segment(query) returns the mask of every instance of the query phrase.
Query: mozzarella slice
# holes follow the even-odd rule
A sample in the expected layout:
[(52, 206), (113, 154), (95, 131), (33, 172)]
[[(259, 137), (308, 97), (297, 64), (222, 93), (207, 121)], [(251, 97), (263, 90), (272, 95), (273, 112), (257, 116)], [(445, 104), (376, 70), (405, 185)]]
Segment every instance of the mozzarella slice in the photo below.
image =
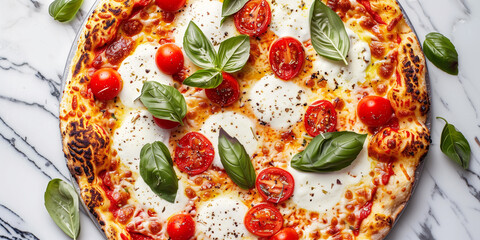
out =
[(306, 105), (305, 91), (294, 83), (289, 81), (284, 81), (273, 75), (267, 75), (259, 80), (251, 89), (249, 93), (249, 100), (255, 115), (260, 122), (268, 125), (277, 130), (284, 130), (300, 121)]
[(145, 81), (155, 81), (167, 85), (173, 85), (173, 81), (172, 77), (161, 72), (156, 65), (155, 58), (156, 51), (160, 45), (159, 44), (145, 43), (145, 44), (138, 45), (133, 54), (126, 58), (119, 67), (118, 71), (122, 78), (123, 82), (123, 88), (119, 95), (120, 100), (125, 106), (133, 108), (138, 108), (143, 106), (139, 100), (135, 100), (141, 95), (141, 90)]
[(331, 89), (335, 89), (339, 86), (349, 89), (353, 89), (355, 84), (365, 82), (366, 78), (366, 71), (371, 61), (371, 54), (369, 44), (361, 40), (358, 35), (351, 30), (346, 28), (347, 33), (350, 39), (351, 43), (347, 58), (348, 65), (346, 65), (341, 61), (333, 61), (325, 58), (318, 55), (312, 47), (307, 49), (309, 55), (314, 55), (313, 66), (313, 71), (327, 80), (328, 86)]
[(120, 159), (125, 164), (134, 172), (138, 172), (138, 167), (140, 159), (140, 152), (143, 146), (148, 143), (152, 143), (155, 141), (168, 142), (170, 131), (161, 128), (156, 125), (151, 114), (145, 110), (132, 110), (126, 114), (120, 127), (116, 129), (113, 135), (113, 147), (117, 152)]
[(272, 13), (272, 20), (269, 29), (273, 31), (277, 36), (282, 37), (290, 36), (296, 38), (302, 42), (309, 40), (310, 38), (309, 10), (312, 4), (313, 0), (272, 0), (270, 4)]
[(203, 134), (210, 140), (213, 145), (215, 151), (215, 155), (213, 165), (218, 167), (223, 168), (218, 152), (218, 143), (219, 131), (220, 127), (224, 129), (229, 135), (238, 139), (240, 143), (244, 146), (247, 153), (248, 153), (251, 157), (257, 148), (257, 141), (253, 134), (255, 130), (254, 125), (251, 120), (247, 117), (239, 113), (230, 111), (226, 112), (218, 113), (209, 117), (205, 122), (199, 131)]
[(298, 208), (300, 208), (321, 213), (331, 211), (334, 206), (342, 199), (346, 186), (353, 185), (359, 183), (363, 177), (368, 175), (371, 169), (371, 161), (368, 159), (367, 146), (366, 143), (363, 149), (352, 164), (348, 167), (338, 171), (326, 173), (322, 173), (302, 172), (294, 169), (289, 166), (287, 170), (291, 173), (295, 180), (295, 189), (290, 201), (296, 204)]
[(197, 224), (196, 225), (197, 237), (200, 239), (208, 238), (212, 240), (225, 240), (248, 239), (256, 239), (244, 226), (243, 220), (249, 208), (242, 202), (232, 196), (228, 196), (224, 195), (213, 199), (203, 203), (199, 206), (197, 206), (198, 212), (196, 219)]

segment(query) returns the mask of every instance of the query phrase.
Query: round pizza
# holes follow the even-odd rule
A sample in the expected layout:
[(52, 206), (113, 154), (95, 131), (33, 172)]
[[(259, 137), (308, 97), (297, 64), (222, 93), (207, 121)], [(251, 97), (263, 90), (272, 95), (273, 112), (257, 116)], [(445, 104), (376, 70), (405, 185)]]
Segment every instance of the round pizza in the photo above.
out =
[(381, 239), (386, 236), (410, 197), (415, 181), (417, 168), (428, 151), (430, 136), (426, 123), (430, 106), (424, 57), (417, 39), (396, 0), (99, 0), (80, 33), (69, 67), (60, 108), (60, 125), (67, 164), (86, 207), (110, 240), (205, 239)]

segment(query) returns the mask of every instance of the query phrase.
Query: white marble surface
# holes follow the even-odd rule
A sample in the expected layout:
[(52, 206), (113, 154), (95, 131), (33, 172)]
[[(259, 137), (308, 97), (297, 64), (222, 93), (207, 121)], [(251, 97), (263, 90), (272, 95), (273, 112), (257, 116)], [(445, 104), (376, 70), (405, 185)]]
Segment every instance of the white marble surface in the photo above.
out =
[[(62, 73), (71, 45), (83, 19), (94, 1), (85, 0), (81, 10), (75, 19), (67, 24), (55, 22), (48, 14), (49, 0), (0, 0), (0, 195), (0, 239), (68, 239), (49, 217), (43, 205), (43, 194), (49, 180), (53, 178), (69, 179), (62, 152), (58, 127), (58, 111)], [(458, 77), (447, 75), (429, 63), (432, 105), (432, 116), (443, 116), (463, 132), (472, 146), (472, 159), (469, 171), (464, 171), (445, 157), (438, 148), (443, 122), (433, 119), (432, 138), (433, 142), (419, 184), (406, 210), (387, 239), (480, 239), (480, 145), (474, 140), (480, 137), (480, 81), (477, 64), (480, 53), (480, 0), (400, 0), (412, 22), (422, 43), (426, 34), (432, 31), (438, 31), (449, 37), (456, 46), (460, 57), (460, 73)], [(103, 239), (103, 235), (98, 231), (86, 215), (82, 215), (80, 240)]]

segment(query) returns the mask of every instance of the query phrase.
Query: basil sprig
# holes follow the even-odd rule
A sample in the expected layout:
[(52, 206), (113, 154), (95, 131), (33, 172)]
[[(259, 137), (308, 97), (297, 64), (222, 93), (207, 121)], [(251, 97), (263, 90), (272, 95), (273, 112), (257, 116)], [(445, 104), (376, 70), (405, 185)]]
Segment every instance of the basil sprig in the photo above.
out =
[(242, 144), (235, 137), (231, 137), (226, 131), (220, 128), (218, 145), (220, 159), (223, 166), (229, 177), (240, 187), (244, 189), (252, 189), (255, 185), (256, 176), (254, 168), (249, 156)]
[(441, 34), (440, 33), (432, 32), (427, 35), (423, 45), (423, 49), (426, 56), (435, 66), (444, 71), (452, 75), (458, 75), (458, 54), (455, 47), (449, 39)]
[(239, 10), (243, 8), (243, 6), (250, 0), (225, 0), (223, 1), (222, 10), (222, 17), (227, 17), (232, 15), (239, 11)]
[(80, 8), (83, 2), (83, 0), (54, 0), (49, 6), (49, 14), (56, 20), (61, 22), (65, 22), (69, 21), (73, 19)]
[(320, 0), (315, 0), (310, 11), (310, 19), (311, 41), (314, 48), (318, 54), (328, 59), (338, 61), (343, 61), (347, 66), (348, 64), (346, 59), (350, 46), (350, 40), (343, 23), (340, 17)]
[(367, 134), (358, 134), (354, 132), (343, 131), (341, 132), (331, 132), (323, 133), (315, 137), (307, 146), (303, 151), (295, 155), (294, 156), (291, 161), (291, 166), (297, 170), (309, 172), (330, 172), (340, 170), (350, 165), (356, 158), (362, 149), (367, 136)]
[(248, 35), (241, 35), (230, 38), (222, 42), (219, 47), (219, 53), (217, 54), (211, 42), (206, 37), (197, 25), (192, 20), (188, 26), (184, 37), (183, 46), (186, 54), (193, 63), (204, 69), (197, 71), (185, 79), (183, 84), (190, 86), (209, 89), (218, 87), (223, 80), (222, 71), (230, 73), (236, 72), (242, 69), (248, 60), (250, 51), (250, 43)]
[(60, 179), (54, 179), (49, 182), (44, 195), (44, 204), (49, 214), (56, 224), (58, 226), (62, 229), (63, 232), (73, 239), (77, 239), (80, 231), (79, 199), (77, 194), (72, 186), (64, 181)]
[(153, 143), (144, 145), (140, 153), (140, 174), (142, 178), (155, 194), (169, 202), (173, 203), (175, 200), (178, 188), (178, 178), (173, 168), (173, 164), (169, 150), (162, 142), (157, 141)]
[(141, 102), (145, 105), (150, 113), (157, 118), (171, 121), (178, 122), (183, 126), (183, 119), (187, 112), (187, 107), (186, 102), (184, 97), (176, 88), (153, 81), (146, 81), (143, 86), (140, 97)]
[(462, 133), (456, 129), (454, 125), (450, 124), (443, 118), (437, 116), (437, 119), (441, 119), (445, 121), (445, 125), (442, 131), (440, 147), (443, 153), (449, 157), (452, 160), (459, 164), (463, 169), (468, 169), (471, 155), (471, 150), (470, 146), (468, 142)]

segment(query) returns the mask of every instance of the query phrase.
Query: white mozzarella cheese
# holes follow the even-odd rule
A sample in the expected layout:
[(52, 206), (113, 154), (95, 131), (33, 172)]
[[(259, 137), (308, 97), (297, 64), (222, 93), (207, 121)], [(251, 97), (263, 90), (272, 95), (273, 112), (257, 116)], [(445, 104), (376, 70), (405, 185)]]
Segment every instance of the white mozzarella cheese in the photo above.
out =
[(140, 159), (140, 152), (143, 146), (148, 143), (152, 143), (155, 141), (168, 142), (170, 131), (161, 128), (156, 125), (151, 114), (145, 110), (133, 110), (126, 113), (121, 125), (118, 129), (116, 129), (113, 135), (113, 147), (117, 152), (120, 159), (125, 164), (134, 172), (138, 172), (138, 167)]
[(277, 36), (282, 37), (289, 36), (294, 37), (303, 42), (309, 40), (310, 38), (309, 10), (312, 4), (313, 0), (272, 0), (270, 4), (272, 13), (272, 19), (271, 23), (269, 27)]
[(185, 8), (177, 15), (174, 23), (175, 27), (173, 34), (175, 41), (177, 45), (183, 45), (183, 37), (190, 21), (193, 21), (202, 31), (205, 35), (213, 44), (218, 49), (219, 44), (226, 39), (237, 35), (237, 33), (232, 17), (227, 18), (223, 24), (220, 24), (222, 18), (221, 14), (222, 10), (222, 2), (215, 0), (189, 0)]
[(238, 139), (240, 143), (244, 146), (247, 153), (251, 156), (253, 155), (257, 148), (257, 141), (253, 134), (255, 130), (254, 125), (251, 120), (247, 117), (239, 113), (230, 111), (218, 113), (209, 117), (204, 123), (200, 130), (200, 132), (206, 136), (210, 140), (213, 145), (215, 151), (215, 155), (213, 165), (218, 167), (223, 168), (218, 152), (218, 143), (219, 131), (220, 127), (224, 129), (229, 135)]
[(368, 156), (366, 143), (363, 149), (352, 164), (346, 168), (338, 171), (327, 173), (320, 173), (304, 172), (293, 169), (289, 165), (288, 170), (294, 178), (295, 182), (295, 189), (290, 201), (295, 204), (300, 208), (321, 213), (331, 211), (334, 206), (342, 199), (346, 186), (347, 186), (359, 183), (363, 177), (369, 175), (371, 163)]
[(223, 240), (250, 239), (256, 239), (244, 226), (243, 220), (249, 208), (241, 201), (231, 196), (224, 195), (213, 199), (203, 203), (197, 207), (196, 226), (197, 237), (200, 239)]
[(173, 85), (173, 81), (172, 77), (161, 72), (156, 65), (155, 58), (156, 52), (160, 44), (145, 43), (145, 44), (138, 45), (133, 54), (126, 58), (119, 67), (118, 71), (122, 78), (123, 82), (123, 88), (119, 95), (120, 99), (125, 106), (133, 108), (138, 108), (143, 106), (139, 100), (135, 100), (141, 95), (141, 90), (145, 81), (155, 81), (167, 85)]
[(300, 121), (306, 105), (306, 100), (305, 91), (294, 83), (290, 81), (284, 81), (278, 78), (274, 75), (267, 75), (259, 80), (251, 89), (248, 97), (256, 117), (259, 121), (268, 125), (277, 130), (284, 130)]
[(327, 81), (329, 89), (335, 89), (339, 86), (349, 89), (353, 89), (355, 84), (365, 82), (366, 70), (371, 61), (371, 54), (369, 44), (361, 40), (358, 35), (351, 30), (346, 28), (348, 36), (349, 36), (351, 43), (347, 58), (348, 65), (346, 65), (341, 61), (333, 61), (325, 58), (318, 55), (312, 47), (306, 50), (310, 53), (314, 55), (313, 66), (313, 71), (324, 77)]

